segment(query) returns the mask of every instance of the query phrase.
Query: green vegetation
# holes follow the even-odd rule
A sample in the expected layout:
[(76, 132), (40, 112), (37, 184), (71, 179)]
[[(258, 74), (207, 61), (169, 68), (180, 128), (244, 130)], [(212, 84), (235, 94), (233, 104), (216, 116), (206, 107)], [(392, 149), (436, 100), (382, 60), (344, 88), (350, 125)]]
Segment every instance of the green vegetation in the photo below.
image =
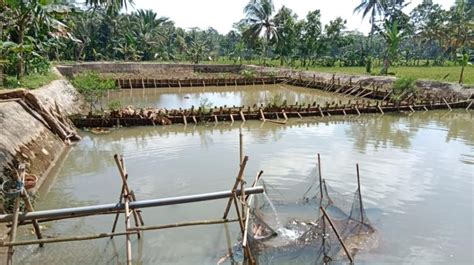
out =
[(212, 108), (213, 107), (213, 103), (208, 99), (210, 98), (205, 97), (200, 99), (199, 108), (201, 108), (201, 113), (205, 114), (209, 112)]
[(114, 110), (115, 111), (120, 110), (123, 106), (122, 102), (119, 100), (112, 100), (114, 101), (110, 101), (107, 106), (108, 106), (109, 111), (110, 110)]
[(73, 79), (71, 80), (76, 89), (83, 95), (86, 101), (90, 106), (90, 111), (95, 111), (102, 108), (102, 99), (107, 94), (107, 90), (116, 89), (117, 86), (114, 80), (108, 79), (101, 79), (98, 73), (92, 72), (86, 72), (75, 75)]
[[(399, 72), (409, 66), (422, 66), (441, 67), (453, 64), (459, 66), (458, 73), (451, 72), (456, 68), (447, 68), (447, 73), (435, 79), (472, 84), (469, 63), (473, 60), (474, 48), (473, 5), (471, 0), (457, 0), (453, 6), (447, 10), (431, 1), (424, 1), (413, 9), (409, 14), (405, 13), (408, 0), (362, 0), (354, 5), (354, 13), (370, 20), (371, 30), (368, 36), (356, 31), (347, 31), (345, 18), (337, 17), (325, 25), (321, 24), (321, 10), (310, 10), (305, 17), (298, 18), (292, 10), (284, 6), (276, 11), (272, 0), (250, 0), (243, 11), (242, 19), (236, 22), (233, 30), (224, 35), (211, 28), (206, 29), (192, 28), (188, 30), (176, 26), (172, 20), (160, 16), (152, 10), (122, 11), (133, 2), (129, 0), (88, 0), (80, 4), (75, 1), (27, 0), (0, 1), (0, 62), (4, 63), (3, 72), (20, 80), (26, 75), (40, 73), (49, 67), (49, 61), (161, 61), (171, 62), (186, 61), (196, 63), (213, 63), (225, 60), (233, 64), (253, 63), (261, 65), (274, 65), (316, 70), (321, 67), (340, 67), (352, 72), (348, 67), (362, 68), (364, 73), (405, 75)], [(415, 72), (416, 78), (430, 79), (433, 75), (421, 69), (426, 75), (420, 76)]]
[(25, 76), (19, 81), (15, 76), (8, 76), (5, 78), (3, 86), (8, 89), (17, 88), (35, 89), (45, 85), (57, 79), (58, 79), (58, 75), (50, 71), (44, 73), (36, 73)]
[(416, 94), (418, 91), (415, 85), (416, 79), (415, 79), (411, 77), (401, 77), (396, 80), (393, 85), (393, 92), (390, 98), (394, 101), (400, 101), (403, 97), (408, 95), (411, 94)]

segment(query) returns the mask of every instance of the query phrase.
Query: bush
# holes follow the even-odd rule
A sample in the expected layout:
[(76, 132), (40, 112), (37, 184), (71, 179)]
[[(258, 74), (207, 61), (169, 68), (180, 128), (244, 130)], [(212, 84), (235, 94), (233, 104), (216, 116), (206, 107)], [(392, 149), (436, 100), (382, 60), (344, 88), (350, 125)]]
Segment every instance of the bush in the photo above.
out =
[(393, 84), (393, 92), (391, 98), (394, 101), (399, 101), (401, 100), (403, 96), (407, 96), (410, 94), (414, 93), (416, 94), (418, 90), (416, 87), (415, 82), (416, 84), (416, 79), (411, 77), (401, 77), (396, 80)]
[(252, 71), (250, 70), (245, 69), (241, 71), (240, 74), (246, 78), (255, 78), (257, 75), (255, 71)]
[(80, 93), (83, 95), (87, 103), (89, 103), (91, 111), (97, 110), (97, 107), (101, 107), (99, 108), (102, 109), (102, 100), (108, 90), (115, 89), (117, 88), (115, 81), (110, 79), (104, 79), (100, 78), (99, 74), (92, 72), (83, 72), (85, 73), (80, 73), (74, 76), (72, 83), (78, 91)]
[(108, 109), (116, 111), (122, 108), (123, 106), (122, 102), (119, 100), (113, 100), (108, 103)]

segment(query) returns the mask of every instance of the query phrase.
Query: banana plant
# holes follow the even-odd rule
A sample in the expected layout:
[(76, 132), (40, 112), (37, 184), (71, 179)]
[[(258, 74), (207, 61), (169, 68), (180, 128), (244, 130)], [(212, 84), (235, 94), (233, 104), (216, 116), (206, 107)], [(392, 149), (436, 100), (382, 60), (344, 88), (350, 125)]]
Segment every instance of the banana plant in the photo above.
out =
[(457, 59), (461, 66), (461, 71), (459, 80), (459, 84), (463, 84), (464, 82), (464, 71), (465, 67), (469, 64), (469, 55), (466, 50), (461, 53), (457, 53)]

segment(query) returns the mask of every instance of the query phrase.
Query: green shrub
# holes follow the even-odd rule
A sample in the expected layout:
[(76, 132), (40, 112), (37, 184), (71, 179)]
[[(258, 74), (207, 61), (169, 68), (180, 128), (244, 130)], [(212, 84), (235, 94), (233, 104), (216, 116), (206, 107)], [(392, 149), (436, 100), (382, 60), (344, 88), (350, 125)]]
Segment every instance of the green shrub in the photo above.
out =
[(122, 102), (119, 100), (113, 100), (108, 103), (108, 109), (116, 111), (122, 108), (123, 106)]
[(244, 69), (245, 70), (241, 70), (240, 74), (246, 78), (255, 78), (257, 75), (255, 71)]
[(87, 103), (89, 103), (91, 111), (97, 110), (98, 106), (102, 110), (102, 100), (108, 90), (115, 89), (117, 88), (115, 81), (111, 79), (102, 79), (97, 72), (85, 72), (84, 73), (80, 73), (74, 76), (72, 83), (78, 91), (80, 93), (83, 95)]
[(418, 90), (415, 83), (416, 83), (416, 79), (411, 77), (401, 77), (396, 80), (393, 84), (392, 89), (393, 87), (393, 92), (391, 98), (394, 101), (400, 101), (404, 96), (408, 96), (410, 94), (415, 93), (415, 95), (418, 91)]

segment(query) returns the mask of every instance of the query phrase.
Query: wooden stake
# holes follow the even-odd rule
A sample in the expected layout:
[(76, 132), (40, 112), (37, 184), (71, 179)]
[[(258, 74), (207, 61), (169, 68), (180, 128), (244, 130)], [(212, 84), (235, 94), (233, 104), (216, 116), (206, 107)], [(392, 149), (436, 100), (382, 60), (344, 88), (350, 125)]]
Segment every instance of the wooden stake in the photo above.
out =
[(469, 104), (466, 108), (466, 110), (469, 110), (472, 105), (474, 102), (472, 99), (471, 102)]
[(323, 194), (323, 184), (322, 180), (321, 165), (320, 155), (319, 153), (317, 154), (318, 168), (319, 179), (320, 189), (320, 206), (322, 206)]
[(358, 188), (358, 192), (360, 205), (361, 223), (363, 224), (364, 222), (363, 207), (361, 191), (360, 179), (359, 170), (359, 164), (356, 164), (357, 178)]
[[(237, 188), (243, 176), (244, 171), (248, 160), (248, 156), (245, 156), (240, 166), (240, 169), (232, 190), (235, 194), (235, 191)], [(223, 219), (227, 219), (228, 211), (229, 213), (230, 208), (233, 198), (229, 198), (222, 220)]]
[(239, 128), (239, 153), (240, 161), (239, 159), (240, 163), (239, 164), (241, 165), (243, 161), (244, 157), (243, 156), (243, 139), (242, 128)]
[(247, 121), (246, 120), (243, 112), (242, 110), (240, 111), (239, 112), (239, 113), (243, 122)]
[(448, 102), (447, 102), (445, 98), (442, 98), (445, 104), (446, 104), (450, 111), (452, 111), (452, 109)]
[(328, 221), (336, 235), (346, 254), (351, 264), (352, 262), (353, 264), (353, 259), (351, 255), (343, 241), (343, 240), (335, 226), (329, 216), (325, 210), (322, 206), (320, 206), (320, 210), (322, 211), (324, 216)]
[(262, 109), (260, 107), (259, 111), (261, 116), (262, 121), (265, 122), (266, 120)]
[(377, 102), (377, 107), (381, 113), (383, 116), (384, 114), (384, 112), (379, 104)]

